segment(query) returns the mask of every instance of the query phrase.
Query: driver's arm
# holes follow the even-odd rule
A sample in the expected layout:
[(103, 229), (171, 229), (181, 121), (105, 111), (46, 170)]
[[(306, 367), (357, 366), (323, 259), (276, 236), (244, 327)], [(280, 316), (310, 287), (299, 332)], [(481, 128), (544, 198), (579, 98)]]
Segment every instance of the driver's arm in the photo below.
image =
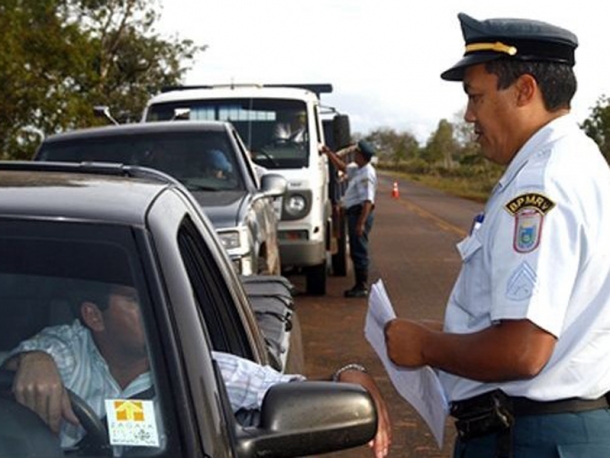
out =
[(13, 393), (17, 401), (34, 411), (45, 421), (54, 432), (58, 433), (63, 419), (78, 426), (79, 422), (73, 411), (55, 361), (49, 354), (41, 351), (33, 351), (16, 354), (5, 363), (4, 367), (15, 372), (13, 387)]

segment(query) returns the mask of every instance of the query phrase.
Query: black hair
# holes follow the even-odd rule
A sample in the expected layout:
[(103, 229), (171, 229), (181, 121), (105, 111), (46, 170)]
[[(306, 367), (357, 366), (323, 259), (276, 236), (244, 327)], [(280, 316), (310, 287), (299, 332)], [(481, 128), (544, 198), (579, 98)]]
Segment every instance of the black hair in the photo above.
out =
[(91, 302), (95, 304), (100, 311), (105, 311), (109, 306), (109, 299), (115, 285), (111, 283), (106, 283), (90, 281), (78, 281), (71, 294), (72, 298), (71, 300), (75, 316), (80, 317), (81, 305), (85, 302)]
[(506, 89), (516, 81), (521, 75), (528, 74), (535, 78), (541, 91), (545, 107), (550, 112), (571, 107), (571, 101), (577, 89), (577, 82), (572, 66), (565, 63), (534, 61), (525, 61), (510, 59), (496, 59), (486, 63), (485, 67), (488, 72), (495, 74), (498, 78), (497, 90)]

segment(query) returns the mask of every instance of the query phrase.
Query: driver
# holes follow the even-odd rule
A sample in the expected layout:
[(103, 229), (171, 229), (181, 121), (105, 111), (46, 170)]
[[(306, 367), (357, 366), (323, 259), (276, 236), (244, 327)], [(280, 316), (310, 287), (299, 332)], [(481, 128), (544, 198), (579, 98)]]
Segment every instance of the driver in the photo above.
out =
[(221, 150), (217, 149), (210, 149), (207, 154), (208, 164), (208, 171), (209, 175), (215, 178), (220, 179), (228, 179), (231, 175), (233, 170), (233, 166), (226, 156)]
[(288, 115), (283, 115), (284, 119), (276, 124), (273, 131), (273, 141), (289, 141), (297, 143), (303, 143), (306, 139), (306, 112), (302, 110), (297, 110), (299, 111), (292, 112)]
[[(66, 387), (84, 399), (101, 419), (105, 414), (104, 400), (109, 399), (126, 399), (148, 390), (152, 385), (145, 335), (140, 315), (137, 291), (131, 286), (96, 283), (82, 296), (79, 308), (80, 320), (75, 320), (73, 324), (48, 327), (30, 339), (24, 341), (11, 352), (5, 368), (16, 371), (13, 387), (14, 394), (17, 401), (33, 410), (56, 432), (61, 431), (62, 447), (68, 447), (77, 443), (85, 435), (75, 415), (66, 392)], [(274, 384), (305, 379), (300, 375), (287, 375), (237, 356), (220, 352), (213, 352), (213, 357), (219, 365), (233, 411), (259, 409), (266, 391)], [(379, 418), (378, 433), (371, 444), (377, 457), (385, 456), (388, 450), (391, 430), (387, 410), (376, 385), (369, 374), (353, 370), (340, 370), (339, 381), (360, 384), (370, 392), (376, 402)]]

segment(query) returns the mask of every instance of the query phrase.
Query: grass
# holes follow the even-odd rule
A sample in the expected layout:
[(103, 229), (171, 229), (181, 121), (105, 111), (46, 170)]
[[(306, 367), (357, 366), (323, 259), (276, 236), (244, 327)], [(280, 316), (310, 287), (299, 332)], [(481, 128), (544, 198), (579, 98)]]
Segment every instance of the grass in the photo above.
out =
[(490, 193), (500, 176), (497, 172), (473, 173), (472, 172), (447, 174), (433, 173), (416, 173), (405, 171), (398, 171), (390, 167), (379, 167), (383, 170), (391, 173), (396, 176), (445, 192), (452, 195), (482, 203), (486, 202)]

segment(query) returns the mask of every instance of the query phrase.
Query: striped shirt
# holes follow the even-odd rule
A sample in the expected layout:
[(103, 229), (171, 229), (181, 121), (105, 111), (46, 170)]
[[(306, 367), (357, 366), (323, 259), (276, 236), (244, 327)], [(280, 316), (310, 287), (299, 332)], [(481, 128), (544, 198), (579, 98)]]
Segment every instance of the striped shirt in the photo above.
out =
[[(143, 373), (135, 379), (123, 390), (112, 376), (106, 362), (99, 352), (89, 330), (81, 324), (79, 320), (75, 320), (73, 324), (56, 326), (46, 328), (30, 339), (23, 342), (11, 352), (11, 356), (17, 353), (32, 351), (42, 351), (53, 357), (65, 386), (84, 399), (100, 419), (106, 415), (104, 400), (110, 399), (127, 399), (151, 387), (152, 381), (150, 373)], [(61, 447), (68, 447), (77, 443), (84, 435), (83, 428), (63, 421), (61, 435)]]
[[(101, 419), (106, 415), (104, 400), (110, 399), (126, 399), (146, 390), (152, 386), (152, 378), (149, 372), (140, 375), (122, 390), (112, 375), (106, 362), (99, 352), (90, 332), (76, 319), (73, 324), (48, 327), (30, 339), (23, 342), (11, 352), (10, 356), (26, 351), (42, 351), (52, 355), (65, 386), (83, 398)], [(262, 400), (269, 388), (276, 384), (296, 380), (303, 380), (304, 376), (283, 374), (268, 366), (263, 366), (235, 355), (219, 352), (211, 352), (218, 365), (225, 383), (233, 412), (243, 409), (254, 410), (261, 408)], [(61, 434), (62, 447), (69, 447), (78, 442), (84, 435), (82, 428), (63, 422)], [(160, 419), (158, 414), (158, 426)]]
[(241, 409), (254, 410), (261, 408), (262, 400), (268, 389), (277, 384), (287, 382), (298, 380), (304, 380), (304, 376), (298, 375), (283, 374), (268, 366), (262, 366), (249, 360), (230, 354), (218, 352), (212, 352), (213, 357), (219, 366), (224, 380), (233, 412), (236, 412)]

